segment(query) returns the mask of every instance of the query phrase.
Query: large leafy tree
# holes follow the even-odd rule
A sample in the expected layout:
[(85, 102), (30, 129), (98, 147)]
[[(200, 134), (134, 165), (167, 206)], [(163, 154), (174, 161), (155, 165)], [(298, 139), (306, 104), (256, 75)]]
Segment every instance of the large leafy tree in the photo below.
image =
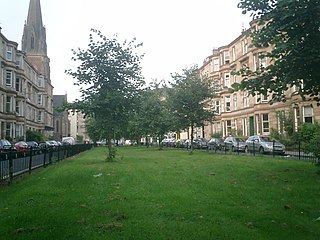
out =
[(273, 64), (255, 71), (251, 71), (247, 69), (240, 71), (245, 80), (240, 83), (235, 85), (235, 89), (248, 90), (251, 94), (260, 93), (265, 94), (272, 92), (273, 101), (281, 101), (285, 100), (285, 91), (290, 87), (297, 86), (299, 90), (299, 94), (304, 98), (308, 96), (319, 102), (320, 84), (320, 72), (318, 69), (320, 65), (320, 0), (240, 0), (238, 6), (242, 9), (244, 14), (250, 12), (252, 17), (259, 20), (259, 28), (250, 33), (255, 47), (265, 47), (272, 45), (273, 49), (260, 57), (269, 57)]
[[(211, 88), (211, 84), (209, 78), (201, 78), (199, 72), (198, 67), (195, 65), (187, 69), (183, 69), (181, 74), (179, 73), (172, 74), (172, 89), (170, 89), (168, 96), (168, 102), (175, 119), (179, 122), (182, 129), (191, 128), (191, 142), (193, 142), (194, 128), (197, 127), (202, 127), (206, 121), (212, 121), (214, 114), (212, 110), (206, 106), (208, 105), (207, 101), (213, 97), (213, 93)], [(191, 145), (191, 150), (193, 150), (192, 143)]]
[(140, 136), (149, 136), (157, 137), (161, 141), (165, 133), (172, 129), (172, 121), (171, 116), (169, 113), (167, 101), (165, 100), (166, 92), (166, 87), (162, 81), (153, 80), (148, 88), (144, 89), (144, 91), (141, 95), (139, 107), (137, 112), (135, 112), (130, 122), (131, 132), (140, 133)]
[(77, 80), (76, 85), (78, 85), (82, 94), (81, 99), (74, 102), (71, 107), (85, 113), (85, 115), (93, 119), (99, 129), (101, 134), (107, 139), (109, 152), (108, 159), (112, 159), (114, 155), (112, 149), (111, 140), (120, 132), (127, 128), (130, 112), (135, 108), (139, 94), (144, 82), (141, 72), (140, 62), (143, 55), (138, 53), (138, 48), (143, 44), (136, 44), (136, 40), (120, 43), (116, 37), (110, 38), (105, 37), (99, 30), (92, 30), (89, 39), (88, 49), (83, 50), (79, 48), (77, 51), (73, 50), (73, 60), (80, 63), (76, 70), (68, 70), (65, 72)]

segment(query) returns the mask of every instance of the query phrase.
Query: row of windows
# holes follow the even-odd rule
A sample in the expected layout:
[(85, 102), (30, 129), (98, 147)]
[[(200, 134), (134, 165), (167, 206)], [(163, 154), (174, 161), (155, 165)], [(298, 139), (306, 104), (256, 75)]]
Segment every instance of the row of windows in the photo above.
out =
[[(249, 123), (247, 117), (242, 117), (244, 118), (226, 120), (221, 122), (222, 126), (222, 133), (224, 136), (233, 135), (236, 131), (237, 135), (239, 129), (243, 136), (249, 136), (249, 127), (248, 129)], [(254, 126), (254, 130), (255, 134), (269, 135), (271, 132), (270, 120), (271, 121), (269, 113), (263, 113), (261, 114), (255, 114), (253, 118)], [(294, 123), (298, 126), (301, 122), (306, 123), (314, 123), (313, 107), (307, 106), (303, 106), (302, 109), (303, 116), (300, 118), (299, 108), (296, 108), (294, 112)], [(285, 111), (278, 112), (277, 118), (276, 125), (273, 125), (273, 128), (276, 128), (280, 133), (284, 133), (285, 129), (284, 124), (285, 126), (284, 119)], [(219, 123), (214, 123), (214, 130), (217, 132), (221, 132), (221, 127)]]

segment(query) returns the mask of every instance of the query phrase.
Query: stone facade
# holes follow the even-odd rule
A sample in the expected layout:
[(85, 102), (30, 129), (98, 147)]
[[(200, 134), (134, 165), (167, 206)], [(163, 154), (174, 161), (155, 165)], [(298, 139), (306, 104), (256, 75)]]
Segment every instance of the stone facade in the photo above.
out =
[(70, 129), (70, 136), (72, 137), (79, 143), (89, 142), (91, 140), (86, 132), (85, 120), (84, 115), (83, 113), (75, 111), (75, 112), (70, 111), (69, 113)]
[(70, 122), (68, 118), (68, 111), (60, 111), (59, 108), (63, 106), (63, 104), (67, 103), (67, 94), (65, 95), (53, 95), (53, 103), (54, 111), (53, 109), (54, 123), (54, 136), (53, 136), (55, 140), (59, 140), (61, 141), (63, 137), (67, 137), (70, 136)]
[[(31, 20), (34, 13), (40, 11), (40, 17), (41, 17), (40, 0), (37, 1), (30, 1), (28, 20), (25, 26), (24, 36), (22, 42), (22, 51), (18, 50), (18, 43), (9, 40), (2, 34), (0, 28), (0, 137), (12, 140), (25, 139), (26, 134), (26, 130), (39, 131), (47, 136), (53, 136), (53, 104), (52, 100), (53, 88), (51, 84), (50, 76), (49, 59), (44, 51), (29, 51), (26, 45), (25, 37), (31, 28), (33, 33), (42, 39), (41, 44), (45, 44), (45, 33), (42, 23), (42, 19), (37, 17), (37, 23)], [(33, 37), (33, 44), (38, 44), (39, 39)], [(38, 31), (37, 27), (41, 27), (42, 31)], [(38, 33), (43, 34), (40, 37)]]
[[(247, 137), (254, 134), (269, 135), (274, 131), (281, 133), (285, 133), (283, 118), (292, 119), (294, 129), (297, 130), (299, 125), (306, 122), (313, 123), (320, 120), (320, 110), (316, 103), (311, 101), (303, 101), (297, 94), (294, 88), (292, 88), (286, 92), (286, 102), (278, 102), (271, 105), (269, 104), (270, 97), (261, 95), (249, 96), (245, 91), (239, 91), (231, 94), (228, 89), (234, 83), (243, 81), (241, 76), (232, 75), (232, 72), (237, 71), (244, 67), (248, 67), (254, 71), (262, 65), (267, 66), (270, 64), (269, 59), (260, 59), (258, 55), (271, 49), (269, 48), (259, 48), (250, 47), (251, 41), (247, 34), (250, 29), (245, 31), (237, 38), (229, 44), (213, 50), (212, 55), (208, 56), (201, 67), (200, 72), (202, 76), (207, 76), (211, 78), (216, 97), (209, 101), (208, 105), (215, 111), (216, 115), (212, 123), (207, 123), (203, 130), (195, 133), (208, 139), (215, 135), (227, 136), (232, 135), (243, 136)], [(257, 27), (254, 21), (252, 22), (251, 28)]]

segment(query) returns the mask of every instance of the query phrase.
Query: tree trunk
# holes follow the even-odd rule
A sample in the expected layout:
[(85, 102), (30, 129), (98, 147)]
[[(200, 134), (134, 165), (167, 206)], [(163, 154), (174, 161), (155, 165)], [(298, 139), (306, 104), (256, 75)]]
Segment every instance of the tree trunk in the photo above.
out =
[(191, 153), (193, 153), (193, 142), (194, 136), (193, 138), (194, 132), (194, 127), (192, 122), (191, 127), (191, 140), (190, 138), (191, 142)]
[(111, 132), (109, 135), (108, 133), (107, 140), (107, 144), (108, 152), (107, 161), (113, 161), (113, 160), (115, 156), (115, 150), (113, 148), (112, 143), (111, 139), (112, 140), (111, 134), (112, 136)]

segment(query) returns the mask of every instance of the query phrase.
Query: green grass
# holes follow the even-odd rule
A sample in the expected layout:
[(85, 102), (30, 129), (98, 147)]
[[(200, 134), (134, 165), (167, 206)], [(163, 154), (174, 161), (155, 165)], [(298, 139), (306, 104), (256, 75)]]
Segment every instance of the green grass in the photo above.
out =
[(196, 152), (190, 156), (187, 151), (173, 150), (163, 150), (139, 148), (119, 148), (117, 160), (111, 163), (105, 161), (105, 148), (97, 148), (25, 176), (8, 187), (0, 187), (0, 239), (46, 240), (53, 239), (172, 239), (247, 239), (320, 239), (320, 221), (315, 221), (320, 215), (320, 169), (308, 162), (262, 157), (253, 157), (211, 154), (204, 152)]

